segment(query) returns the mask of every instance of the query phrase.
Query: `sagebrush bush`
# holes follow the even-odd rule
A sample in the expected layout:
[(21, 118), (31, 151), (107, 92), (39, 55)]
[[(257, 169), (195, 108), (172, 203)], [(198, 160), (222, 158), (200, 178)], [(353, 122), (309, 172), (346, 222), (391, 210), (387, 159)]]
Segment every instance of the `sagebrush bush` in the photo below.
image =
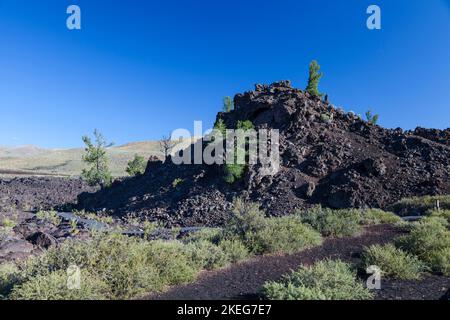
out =
[(365, 225), (389, 224), (394, 224), (399, 222), (403, 220), (398, 216), (393, 213), (384, 211), (380, 209), (367, 209), (362, 211), (361, 218), (361, 223)]
[(193, 242), (205, 240), (214, 243), (218, 243), (222, 236), (222, 230), (218, 228), (205, 228), (198, 231), (188, 234), (183, 240), (184, 243), (188, 243)]
[(193, 242), (189, 244), (187, 248), (191, 258), (195, 265), (200, 269), (204, 269), (211, 270), (223, 267), (227, 265), (230, 261), (228, 255), (219, 247), (210, 242), (205, 240), (200, 240), (202, 241)]
[(301, 223), (300, 219), (296, 216), (288, 216), (286, 217), (277, 217), (268, 219), (266, 227), (254, 234), (254, 247), (252, 251), (259, 254), (274, 253), (293, 253), (315, 246), (322, 244), (322, 239), (321, 235), (310, 227)]
[(271, 218), (266, 218), (264, 214), (259, 208), (257, 204), (241, 200), (242, 199), (236, 199), (233, 204), (232, 217), (229, 223), (225, 228), (224, 233), (224, 238), (239, 238), (251, 253), (256, 254), (279, 253), (292, 253), (298, 251), (317, 245), (321, 243), (321, 236), (311, 228), (301, 223), (300, 217), (294, 216)]
[(225, 227), (224, 232), (225, 237), (239, 237), (247, 247), (250, 248), (254, 247), (253, 240), (255, 242), (254, 235), (265, 228), (267, 225), (267, 220), (263, 212), (259, 208), (258, 204), (250, 202), (238, 198), (233, 201), (233, 208), (231, 212), (231, 219)]
[(0, 264), (0, 300), (6, 299), (14, 285), (17, 281), (19, 276), (19, 270), (15, 264), (11, 263), (4, 263)]
[(285, 276), (280, 282), (267, 282), (263, 287), (263, 293), (268, 299), (275, 300), (359, 300), (372, 299), (373, 297), (370, 291), (364, 287), (362, 283), (356, 278), (356, 272), (351, 269), (350, 265), (341, 261), (324, 260), (317, 263), (310, 267), (302, 266), (297, 271)]
[(429, 266), (432, 271), (443, 273), (447, 275), (450, 274), (448, 266), (450, 264), (448, 252), (450, 245), (450, 232), (440, 219), (434, 218), (427, 218), (414, 224), (409, 235), (402, 236), (396, 239), (395, 243), (397, 247), (417, 256)]
[(416, 257), (397, 248), (391, 244), (386, 245), (373, 245), (365, 249), (362, 260), (364, 268), (374, 265), (380, 268), (383, 277), (398, 279), (419, 279), (421, 276), (421, 272), (425, 270), (425, 265)]
[(319, 231), (322, 235), (327, 236), (339, 237), (352, 236), (359, 234), (363, 230), (360, 224), (361, 218), (361, 214), (359, 210), (353, 209), (331, 210), (333, 209), (323, 208), (319, 205), (298, 214), (301, 218), (302, 222), (311, 225), (315, 230)]
[(441, 209), (446, 210), (450, 210), (450, 195), (441, 195), (439, 196), (432, 196), (416, 197), (403, 199), (397, 202), (390, 206), (390, 210), (402, 216), (410, 215), (423, 214), (430, 210), (436, 210), (436, 201), (439, 201)]
[(428, 212), (428, 215), (431, 217), (438, 217), (446, 220), (447, 224), (450, 224), (450, 210), (432, 210)]
[[(159, 291), (168, 285), (174, 285), (194, 280), (199, 270), (182, 243), (174, 241), (170, 242), (154, 241), (149, 242), (120, 235), (100, 235), (95, 235), (92, 240), (84, 242), (72, 240), (68, 240), (57, 247), (53, 247), (40, 256), (31, 258), (19, 265), (19, 277), (15, 280), (14, 287), (23, 285), (38, 278), (44, 281), (57, 279), (49, 277), (55, 272), (61, 271), (65, 272), (70, 265), (76, 265), (89, 274), (105, 282), (109, 287), (109, 299), (122, 299), (131, 298), (139, 294), (155, 292)], [(33, 282), (33, 286), (37, 285), (41, 282)]]
[(225, 239), (221, 241), (220, 240), (219, 246), (221, 249), (226, 255), (230, 263), (236, 263), (240, 261), (244, 260), (250, 256), (250, 252), (242, 242), (241, 240), (237, 239)]
[(82, 271), (81, 276), (80, 289), (69, 289), (67, 285), (67, 276), (65, 272), (61, 271), (57, 271), (45, 276), (38, 276), (18, 286), (13, 288), (10, 298), (14, 300), (106, 300), (110, 294), (108, 285), (98, 277), (86, 274)]

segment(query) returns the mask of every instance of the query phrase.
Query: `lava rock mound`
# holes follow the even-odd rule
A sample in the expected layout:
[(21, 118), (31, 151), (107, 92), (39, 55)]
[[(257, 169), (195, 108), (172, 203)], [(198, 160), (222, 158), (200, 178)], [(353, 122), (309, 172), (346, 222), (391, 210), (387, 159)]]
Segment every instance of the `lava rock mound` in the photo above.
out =
[(187, 226), (207, 225), (214, 226), (223, 224), (229, 217), (229, 210), (233, 197), (240, 196), (259, 202), (269, 215), (276, 216), (291, 214), (297, 209), (309, 207), (316, 204), (334, 208), (361, 207), (376, 207), (383, 208), (404, 197), (444, 194), (450, 194), (450, 155), (449, 134), (450, 130), (418, 129), (406, 132), (401, 129), (387, 129), (369, 123), (352, 113), (347, 113), (329, 103), (291, 86), (290, 81), (282, 81), (268, 85), (256, 85), (255, 90), (234, 96), (235, 110), (218, 114), (217, 120), (222, 119), (228, 128), (236, 128), (238, 121), (250, 120), (257, 129), (280, 129), (280, 171), (274, 176), (261, 175), (258, 165), (249, 166), (242, 180), (232, 185), (223, 181), (223, 167), (216, 165), (174, 165), (169, 158), (167, 162), (150, 161), (144, 176), (118, 181), (111, 187), (93, 194), (85, 193), (79, 196), (79, 204), (83, 209), (109, 211), (117, 215), (134, 214), (152, 219), (165, 221), (168, 225)]

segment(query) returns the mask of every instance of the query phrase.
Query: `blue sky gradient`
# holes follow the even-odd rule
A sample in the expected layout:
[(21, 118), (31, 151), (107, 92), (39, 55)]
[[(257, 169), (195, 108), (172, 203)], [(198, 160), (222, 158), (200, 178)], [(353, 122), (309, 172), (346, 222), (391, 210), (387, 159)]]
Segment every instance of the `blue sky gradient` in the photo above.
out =
[[(254, 84), (290, 79), (296, 87), (305, 88), (309, 61), (317, 58), (325, 75), (320, 86), (334, 104), (362, 114), (369, 108), (380, 114), (380, 125), (409, 129), (419, 126), (445, 128), (450, 127), (450, 0), (339, 0), (288, 0), (282, 1), (248, 0), (111, 1), (101, 0), (0, 0), (0, 145), (34, 144), (45, 147), (73, 147), (81, 145), (81, 136), (92, 132), (94, 128), (100, 129), (108, 139), (120, 144), (132, 141), (156, 139), (176, 128), (193, 129), (193, 120), (204, 120), (205, 130), (211, 127), (224, 96), (252, 89)], [(366, 27), (366, 8), (371, 4), (378, 4), (382, 10), (382, 31), (369, 31)], [(82, 31), (69, 31), (66, 27), (66, 8), (72, 4), (80, 5), (82, 12)]]

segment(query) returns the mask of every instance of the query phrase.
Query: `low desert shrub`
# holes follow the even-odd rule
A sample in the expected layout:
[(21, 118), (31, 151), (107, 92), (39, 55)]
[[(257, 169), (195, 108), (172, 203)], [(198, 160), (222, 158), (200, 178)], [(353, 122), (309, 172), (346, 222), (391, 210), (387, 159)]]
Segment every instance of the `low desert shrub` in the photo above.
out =
[[(144, 293), (156, 292), (168, 285), (174, 285), (194, 280), (199, 269), (191, 259), (191, 257), (182, 243), (174, 241), (170, 242), (154, 241), (150, 242), (115, 234), (109, 235), (98, 234), (93, 236), (92, 240), (85, 242), (70, 240), (63, 243), (58, 247), (53, 247), (40, 256), (31, 258), (19, 265), (19, 277), (13, 287), (21, 286), (37, 278), (42, 280), (44, 285), (55, 282), (57, 278), (52, 278), (51, 275), (56, 272), (65, 272), (70, 265), (76, 265), (88, 274), (101, 280), (109, 286), (109, 299), (122, 299), (131, 298)], [(33, 282), (33, 287), (42, 282)]]
[(19, 274), (19, 270), (15, 264), (11, 263), (3, 263), (1, 264), (0, 265), (0, 300), (6, 299), (10, 293), (14, 285), (18, 280)]
[(292, 273), (286, 276), (280, 282), (267, 282), (263, 288), (263, 293), (269, 300), (361, 300), (370, 299), (373, 297), (370, 291), (364, 287), (362, 283), (356, 278), (356, 272), (351, 269), (350, 265), (341, 261), (323, 260), (309, 267), (301, 266), (298, 271)]
[(374, 245), (366, 248), (363, 254), (363, 262), (364, 268), (374, 265), (380, 268), (383, 277), (408, 280), (409, 279), (419, 279), (423, 270), (424, 272), (425, 266), (418, 258), (403, 251), (391, 244), (382, 246), (380, 245)]
[(223, 267), (227, 265), (230, 261), (228, 256), (221, 248), (206, 240), (199, 241), (188, 244), (187, 249), (194, 264), (198, 269), (204, 269), (211, 270)]
[(191, 233), (183, 239), (183, 242), (188, 243), (205, 240), (214, 243), (218, 243), (222, 236), (222, 230), (217, 228), (204, 228), (204, 229), (194, 232)]
[(237, 237), (242, 241), (247, 248), (254, 248), (257, 244), (254, 243), (255, 239), (255, 234), (266, 228), (268, 219), (266, 219), (264, 214), (256, 203), (245, 201), (239, 198), (238, 198), (233, 201), (233, 208), (231, 212), (231, 219), (224, 229), (224, 238), (232, 237), (231, 238)]
[(398, 216), (391, 212), (387, 212), (380, 209), (368, 209), (362, 211), (361, 219), (361, 223), (364, 225), (390, 224), (394, 224), (399, 222), (403, 220)]
[(402, 216), (415, 215), (423, 215), (428, 211), (436, 209), (436, 202), (439, 201), (440, 207), (443, 210), (450, 210), (450, 195), (442, 195), (438, 196), (432, 196), (416, 197), (403, 199), (391, 205), (389, 209), (394, 212)]
[(443, 225), (441, 220), (436, 218), (426, 218), (421, 221), (413, 225), (411, 232), (407, 235), (399, 237), (395, 242), (397, 247), (401, 249), (417, 256), (421, 260), (427, 264), (432, 271), (447, 274), (449, 274), (449, 264), (450, 232), (445, 225)]
[(359, 234), (362, 230), (360, 223), (361, 219), (361, 214), (359, 210), (353, 209), (331, 210), (333, 209), (323, 208), (320, 205), (300, 213), (299, 212), (302, 222), (311, 225), (315, 230), (319, 231), (322, 235), (327, 236), (339, 237), (352, 236)]
[(254, 234), (254, 247), (250, 249), (254, 252), (259, 254), (276, 253), (293, 253), (315, 246), (320, 245), (322, 241), (321, 235), (309, 226), (301, 223), (301, 220), (296, 216), (288, 216), (286, 217), (281, 217), (271, 218), (267, 220), (267, 226), (261, 230)]
[(58, 271), (45, 276), (38, 276), (18, 286), (13, 288), (10, 298), (14, 300), (106, 300), (110, 294), (108, 285), (98, 277), (86, 274), (82, 270), (80, 288), (78, 289), (69, 289), (67, 285), (67, 276), (65, 272), (61, 271)]
[(61, 223), (61, 219), (58, 215), (56, 211), (40, 211), (36, 213), (36, 217), (40, 220), (42, 220), (51, 223), (55, 225), (59, 225)]
[(13, 229), (17, 224), (17, 222), (13, 219), (6, 217), (4, 218), (3, 218), (0, 224), (0, 228), (1, 227), (8, 229)]
[(148, 263), (154, 266), (158, 273), (162, 286), (179, 284), (188, 282), (194, 280), (198, 272), (202, 267), (197, 265), (191, 258), (190, 254), (182, 243), (177, 241), (171, 241), (167, 242), (163, 241), (153, 241), (147, 243), (147, 253)]
[(450, 210), (432, 210), (427, 213), (430, 217), (438, 217), (446, 220), (448, 225), (449, 223), (450, 225)]
[(225, 254), (230, 263), (236, 263), (240, 261), (244, 260), (250, 256), (249, 250), (246, 247), (242, 242), (241, 240), (237, 239), (226, 239), (221, 241), (220, 240), (219, 246), (221, 249)]
[(224, 239), (237, 238), (244, 244), (248, 251), (254, 254), (283, 253), (292, 253), (298, 251), (317, 245), (321, 243), (321, 235), (308, 226), (304, 225), (297, 216), (270, 218), (266, 218), (256, 203), (247, 202), (237, 198), (234, 202), (232, 213), (232, 218), (224, 231)]

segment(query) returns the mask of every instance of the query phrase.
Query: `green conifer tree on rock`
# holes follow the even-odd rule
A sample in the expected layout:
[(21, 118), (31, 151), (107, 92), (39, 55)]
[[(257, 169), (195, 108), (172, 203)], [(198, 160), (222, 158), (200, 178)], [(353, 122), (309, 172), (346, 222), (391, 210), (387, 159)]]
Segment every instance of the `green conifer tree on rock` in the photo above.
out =
[(315, 59), (310, 63), (309, 68), (309, 77), (308, 84), (306, 90), (307, 92), (313, 96), (317, 97), (321, 97), (324, 95), (323, 94), (319, 92), (318, 87), (321, 77), (322, 79), (323, 73), (319, 73), (320, 67)]

